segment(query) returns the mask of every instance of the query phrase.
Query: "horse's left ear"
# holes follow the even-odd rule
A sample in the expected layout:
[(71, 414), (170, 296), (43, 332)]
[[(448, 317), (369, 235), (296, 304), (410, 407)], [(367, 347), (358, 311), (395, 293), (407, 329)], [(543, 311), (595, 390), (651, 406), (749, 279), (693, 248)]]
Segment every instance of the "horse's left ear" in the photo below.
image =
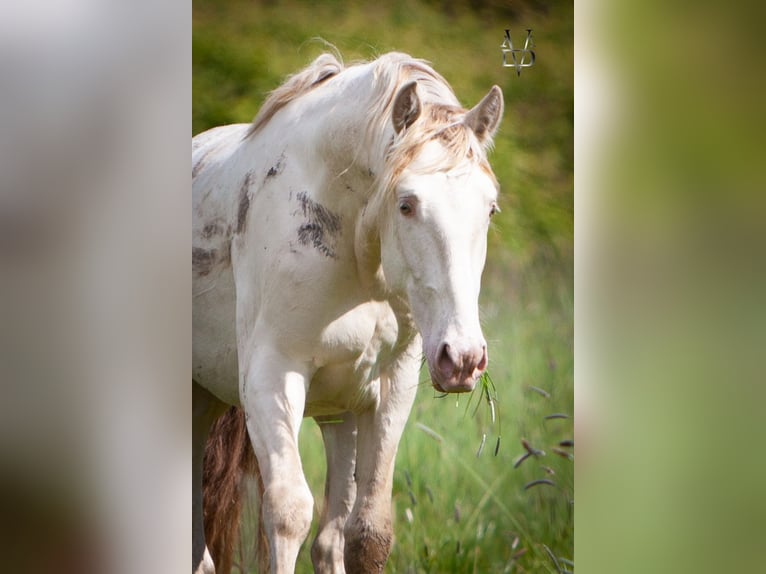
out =
[(402, 87), (396, 96), (393, 107), (392, 118), (393, 125), (397, 134), (414, 123), (420, 115), (421, 111), (421, 106), (419, 98), (416, 91), (417, 85), (416, 81), (411, 81)]
[(488, 94), (472, 109), (467, 113), (464, 119), (464, 123), (473, 130), (480, 142), (484, 143), (492, 138), (496, 132), (502, 118), (504, 107), (503, 95), (501, 89), (496, 85), (490, 89)]

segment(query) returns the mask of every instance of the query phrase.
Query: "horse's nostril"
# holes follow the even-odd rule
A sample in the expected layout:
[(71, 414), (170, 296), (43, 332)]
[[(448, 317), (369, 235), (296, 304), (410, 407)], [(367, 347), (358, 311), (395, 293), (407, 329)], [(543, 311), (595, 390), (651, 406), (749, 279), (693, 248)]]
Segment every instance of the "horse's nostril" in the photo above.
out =
[(451, 355), (450, 351), (451, 349), (449, 343), (443, 343), (440, 348), (437, 357), (438, 357), (437, 364), (440, 370), (444, 373), (448, 375), (452, 373), (455, 367), (455, 363)]
[(486, 370), (488, 362), (488, 356), (486, 346), (485, 344), (482, 348), (482, 356), (476, 368), (477, 368), (480, 373), (482, 373)]
[(467, 381), (474, 381), (485, 371), (488, 363), (486, 344), (472, 347), (468, 346), (461, 350), (460, 346), (452, 346), (444, 341), (438, 348), (435, 365), (441, 379), (451, 387), (463, 388)]

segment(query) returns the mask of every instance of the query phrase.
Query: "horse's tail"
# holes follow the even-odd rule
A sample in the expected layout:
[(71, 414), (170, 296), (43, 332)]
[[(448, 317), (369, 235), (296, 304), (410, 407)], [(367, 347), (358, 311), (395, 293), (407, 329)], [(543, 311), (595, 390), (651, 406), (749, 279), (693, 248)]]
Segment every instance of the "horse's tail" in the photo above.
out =
[[(203, 470), (203, 505), (205, 536), (208, 549), (219, 574), (228, 574), (232, 569), (234, 550), (238, 543), (245, 482), (246, 477), (256, 477), (260, 496), (263, 488), (257, 461), (247, 431), (244, 411), (237, 407), (231, 407), (211, 427), (205, 450)], [(263, 542), (263, 529), (259, 527), (259, 559), (264, 561)]]

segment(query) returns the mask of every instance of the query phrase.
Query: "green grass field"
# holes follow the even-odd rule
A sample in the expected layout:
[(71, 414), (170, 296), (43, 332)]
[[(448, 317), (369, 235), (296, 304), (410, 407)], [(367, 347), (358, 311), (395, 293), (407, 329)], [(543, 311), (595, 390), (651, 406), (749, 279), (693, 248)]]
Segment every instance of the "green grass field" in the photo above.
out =
[[(573, 4), (535, 1), (525, 3), (473, 0), (468, 8), (451, 1), (399, 1), (369, 4), (329, 1), (318, 6), (303, 1), (273, 2), (193, 0), (193, 134), (220, 124), (251, 121), (267, 93), (325, 49), (319, 37), (335, 46), (348, 63), (395, 49), (427, 60), (450, 82), (464, 106), (471, 107), (496, 83), (503, 89), (507, 110), (490, 159), (501, 185), (501, 213), (493, 220), (481, 302), (484, 331), (489, 344), (490, 374), (497, 390), (497, 416), (493, 425), (488, 404), (467, 396), (437, 398), (425, 375), (398, 454), (393, 495), (395, 542), (386, 571), (392, 573), (573, 572), (574, 448), (558, 444), (573, 438)], [(307, 419), (300, 440), (307, 477), (319, 506), (323, 496), (324, 454), (318, 427)], [(537, 62), (518, 77), (513, 69), (502, 67), (500, 47), (505, 28), (510, 28), (516, 44), (522, 44), (528, 27), (534, 30)], [(300, 556), (297, 572), (312, 572), (307, 543)], [(513, 466), (526, 451), (521, 439), (543, 453)], [(568, 418), (545, 418), (560, 413)], [(477, 457), (485, 434), (485, 447)], [(529, 484), (544, 479), (552, 483)]]

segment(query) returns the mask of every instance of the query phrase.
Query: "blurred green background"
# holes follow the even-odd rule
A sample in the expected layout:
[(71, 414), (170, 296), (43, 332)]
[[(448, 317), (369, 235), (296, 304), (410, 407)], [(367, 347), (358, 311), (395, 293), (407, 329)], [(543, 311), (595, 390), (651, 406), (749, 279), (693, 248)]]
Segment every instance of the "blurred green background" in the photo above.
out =
[[(503, 89), (507, 109), (490, 159), (501, 186), (501, 214), (494, 219), (481, 300), (482, 320), (489, 345), (491, 376), (497, 388), (499, 418), (493, 425), (485, 402), (478, 410), (478, 392), (468, 410), (468, 397), (437, 399), (424, 378), (398, 454), (393, 495), (395, 542), (386, 572), (573, 572), (574, 532), (573, 448), (558, 443), (573, 438), (573, 120), (573, 4), (565, 2), (433, 1), (347, 2), (193, 0), (193, 135), (217, 125), (252, 121), (267, 93), (326, 49), (323, 40), (336, 47), (347, 64), (394, 50), (428, 60), (448, 81), (465, 107), (474, 106), (494, 83)], [(305, 470), (320, 508), (323, 493), (324, 457), (318, 427), (307, 419), (300, 441)], [(503, 68), (500, 48), (506, 27), (511, 30), (515, 48), (523, 45), (528, 27), (534, 30), (536, 64), (518, 76), (512, 68)], [(521, 438), (546, 453), (513, 466), (525, 451)], [(311, 572), (307, 543), (300, 554), (297, 572)], [(524, 485), (543, 478), (554, 484)], [(248, 549), (243, 549), (242, 562), (250, 563)], [(487, 444), (477, 458), (484, 433)], [(558, 413), (568, 418), (545, 418)]]
[[(579, 455), (577, 469), (577, 565), (589, 573), (762, 572), (766, 470), (760, 450), (766, 400), (763, 359), (766, 342), (766, 236), (766, 176), (763, 141), (766, 123), (763, 26), (766, 16), (764, 3), (666, 2), (579, 3), (577, 45), (577, 137), (598, 122), (598, 136), (588, 148), (577, 148), (578, 206), (577, 269), (577, 395)], [(594, 86), (600, 97), (591, 114), (579, 114), (594, 97)], [(592, 172), (587, 186), (580, 179)]]

